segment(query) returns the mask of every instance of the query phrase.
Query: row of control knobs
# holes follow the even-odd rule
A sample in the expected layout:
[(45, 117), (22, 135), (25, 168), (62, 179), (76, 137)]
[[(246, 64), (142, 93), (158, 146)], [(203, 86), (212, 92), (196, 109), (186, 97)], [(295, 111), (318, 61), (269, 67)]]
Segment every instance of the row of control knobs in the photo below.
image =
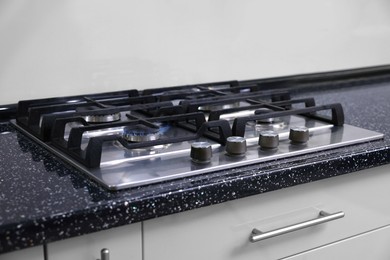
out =
[[(207, 142), (194, 142), (191, 147), (191, 158), (194, 162), (199, 163), (206, 163), (210, 162), (212, 155), (212, 149), (211, 145)], [(241, 156), (245, 155), (247, 149), (246, 140), (244, 137), (238, 136), (232, 136), (227, 138), (226, 147), (226, 151), (228, 155), (233, 156)], [(260, 132), (258, 144), (263, 149), (276, 149), (279, 144), (279, 134), (274, 131), (263, 131)], [(289, 138), (292, 144), (305, 144), (309, 139), (309, 132), (308, 128), (304, 127), (291, 127), (289, 135)]]

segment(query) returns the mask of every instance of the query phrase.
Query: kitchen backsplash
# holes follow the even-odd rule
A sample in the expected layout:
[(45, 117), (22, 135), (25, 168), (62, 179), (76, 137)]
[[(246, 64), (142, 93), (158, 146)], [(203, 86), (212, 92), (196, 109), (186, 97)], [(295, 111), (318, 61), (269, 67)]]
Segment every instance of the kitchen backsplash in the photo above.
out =
[(390, 1), (386, 0), (315, 0), (244, 0), (159, 0), (64, 0), (60, 1), (44, 0), (0, 0), (0, 104), (14, 103), (21, 99), (26, 99), (100, 92), (135, 88), (139, 89), (235, 79), (239, 80), (390, 64)]

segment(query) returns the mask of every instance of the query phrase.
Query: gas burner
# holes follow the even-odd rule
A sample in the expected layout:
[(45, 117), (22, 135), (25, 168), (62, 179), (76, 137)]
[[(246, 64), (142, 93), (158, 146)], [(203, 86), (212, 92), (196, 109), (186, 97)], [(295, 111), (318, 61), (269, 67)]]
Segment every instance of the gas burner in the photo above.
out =
[[(260, 119), (256, 120), (255, 125), (254, 123), (255, 130), (256, 132), (260, 132), (266, 130), (276, 131), (276, 130), (280, 129), (284, 129), (286, 126), (286, 122), (279, 117), (269, 117), (271, 118)], [(276, 112), (272, 110), (267, 108), (260, 108), (255, 111), (255, 115), (260, 115), (269, 113), (274, 112)]]
[(137, 142), (137, 143), (150, 141), (154, 141), (160, 139), (161, 134), (159, 130), (161, 129), (157, 128), (153, 128), (142, 125), (138, 125), (134, 126), (129, 126), (124, 128), (123, 131), (123, 138), (128, 141), (131, 142)]
[[(102, 111), (101, 112), (103, 113), (99, 114), (92, 114), (85, 116), (84, 117), (85, 121), (92, 124), (97, 123), (109, 123), (118, 121), (121, 119), (121, 115), (119, 112), (115, 113), (106, 113)], [(91, 106), (81, 107), (76, 108), (76, 112), (79, 112), (86, 113), (101, 110), (102, 108), (98, 106), (92, 105)]]
[(167, 149), (173, 144), (165, 144), (150, 146), (148, 146), (140, 148), (129, 149), (124, 146), (123, 145), (119, 140), (117, 140), (111, 144), (113, 145), (113, 146), (121, 150), (123, 150), (123, 154), (124, 158), (132, 158), (145, 157), (152, 158), (153, 156), (167, 151)]
[[(273, 131), (277, 131), (283, 129), (284, 129), (289, 125), (282, 121), (278, 121), (280, 122), (268, 123), (260, 123), (258, 122), (252, 126), (254, 127), (256, 133), (258, 134), (262, 131), (269, 130)], [(250, 124), (250, 122), (247, 123)]]
[(127, 158), (131, 158), (143, 156), (152, 156), (160, 153), (166, 151), (171, 144), (166, 144), (154, 146), (147, 147), (143, 148), (131, 149), (127, 149), (124, 147), (118, 142), (118, 143), (114, 144), (118, 147), (124, 150), (124, 157)]
[(190, 93), (194, 93), (202, 91), (198, 88), (192, 88), (190, 89), (181, 89), (169, 90), (162, 93), (160, 93), (158, 94), (164, 96), (177, 95), (188, 95)]
[[(283, 121), (279, 118), (278, 117), (274, 118), (270, 117), (271, 118), (268, 118), (257, 120), (257, 123), (260, 124), (276, 124), (281, 122)], [(265, 114), (273, 112), (276, 112), (272, 110), (267, 108), (261, 108), (256, 110), (255, 114), (262, 115), (260, 114)]]
[(173, 105), (177, 106), (183, 101), (189, 99), (193, 99), (194, 97), (198, 98), (207, 97), (207, 95), (201, 93), (201, 89), (197, 88), (190, 88), (188, 89), (171, 89), (160, 93), (160, 92), (152, 94), (152, 95), (161, 97), (158, 99), (161, 101), (169, 101), (173, 103)]
[(123, 128), (123, 130), (122, 135), (124, 139), (130, 142), (133, 142), (138, 143), (158, 140), (170, 129), (170, 125), (169, 124), (161, 123), (155, 123), (155, 127), (151, 127), (143, 125), (128, 126)]
[(207, 105), (201, 106), (197, 109), (200, 111), (205, 112), (209, 112), (219, 110), (224, 110), (234, 108), (238, 108), (240, 107), (240, 103), (239, 102), (236, 102), (228, 104), (212, 105)]
[(95, 123), (108, 123), (118, 121), (121, 119), (121, 114), (119, 113), (114, 113), (110, 114), (92, 115), (85, 116), (84, 118), (86, 122), (94, 124)]

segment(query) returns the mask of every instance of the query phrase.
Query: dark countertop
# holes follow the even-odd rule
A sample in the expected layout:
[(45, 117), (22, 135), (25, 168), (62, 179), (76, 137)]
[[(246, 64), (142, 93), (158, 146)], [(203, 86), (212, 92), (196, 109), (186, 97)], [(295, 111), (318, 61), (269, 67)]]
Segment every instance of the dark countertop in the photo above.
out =
[(341, 102), (343, 105), (347, 123), (386, 134), (384, 140), (285, 159), (196, 176), (163, 183), (119, 191), (108, 191), (96, 184), (79, 172), (49, 153), (39, 145), (27, 138), (7, 123), (0, 123), (0, 253), (16, 250), (140, 221), (249, 196), (348, 173), (385, 164), (390, 163), (390, 119), (388, 115), (390, 110), (390, 83), (380, 83), (361, 86), (349, 86), (342, 88), (320, 89), (306, 88), (302, 91), (293, 90), (292, 97), (313, 96), (318, 104)]

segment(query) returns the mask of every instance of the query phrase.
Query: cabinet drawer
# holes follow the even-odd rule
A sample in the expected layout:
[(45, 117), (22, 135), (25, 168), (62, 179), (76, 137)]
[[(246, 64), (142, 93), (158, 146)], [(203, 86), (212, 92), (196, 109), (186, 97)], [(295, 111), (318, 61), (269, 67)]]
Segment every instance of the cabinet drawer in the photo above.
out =
[(37, 260), (44, 260), (44, 253), (43, 246), (38, 246), (30, 248), (15, 251), (10, 253), (0, 254), (0, 260), (18, 260), (22, 259)]
[(107, 230), (51, 243), (47, 245), (49, 259), (52, 260), (86, 259), (101, 259), (100, 251), (104, 248), (109, 249), (110, 255), (110, 259), (117, 259), (142, 260), (142, 246), (141, 223), (137, 223)]
[[(390, 205), (385, 200), (390, 197), (390, 166), (384, 166), (364, 171), (305, 184), (199, 209), (151, 220), (144, 223), (144, 251), (146, 260), (163, 259), (176, 259), (179, 255), (183, 259), (275, 259), (291, 255), (339, 240), (386, 225), (390, 223)], [(249, 237), (253, 228), (263, 231), (268, 231), (316, 218), (321, 210), (331, 213), (341, 211), (345, 213), (346, 217), (254, 243), (249, 242)]]
[(390, 259), (390, 225), (385, 227), (340, 241), (318, 248), (291, 257), (283, 258), (283, 260), (318, 260), (341, 259), (366, 260), (368, 259), (379, 260)]

